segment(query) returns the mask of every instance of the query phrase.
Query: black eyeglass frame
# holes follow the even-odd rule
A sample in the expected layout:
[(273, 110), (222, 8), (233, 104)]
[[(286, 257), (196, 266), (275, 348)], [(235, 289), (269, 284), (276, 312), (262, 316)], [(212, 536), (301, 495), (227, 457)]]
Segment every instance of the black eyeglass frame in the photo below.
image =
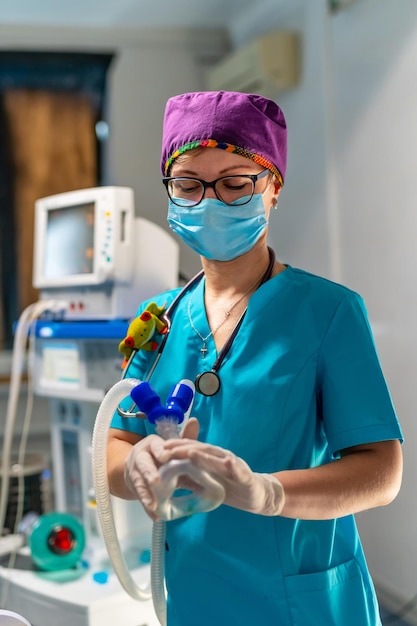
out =
[[(163, 177), (162, 182), (166, 189), (168, 196), (172, 201), (172, 202), (178, 206), (184, 207), (184, 204), (177, 204), (169, 192), (169, 183), (172, 181), (195, 181), (201, 184), (203, 188), (202, 198), (196, 203), (188, 206), (192, 208), (199, 205), (204, 198), (207, 189), (213, 189), (217, 199), (227, 206), (242, 206), (250, 202), (255, 192), (255, 186), (257, 181), (265, 177), (269, 173), (273, 173), (267, 168), (266, 168), (257, 174), (242, 174), (223, 176), (210, 182), (200, 179), (192, 177)], [(246, 178), (251, 180), (253, 186), (252, 193), (246, 201), (240, 204), (236, 204), (236, 201), (230, 204), (224, 201), (219, 195), (216, 190), (216, 185), (219, 181), (232, 178)]]

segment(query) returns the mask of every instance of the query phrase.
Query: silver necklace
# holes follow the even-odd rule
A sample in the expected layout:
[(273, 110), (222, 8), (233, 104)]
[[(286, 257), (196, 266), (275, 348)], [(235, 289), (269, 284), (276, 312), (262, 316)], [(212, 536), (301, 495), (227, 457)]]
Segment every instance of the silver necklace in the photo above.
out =
[[(219, 324), (204, 337), (202, 335), (196, 327), (193, 321), (191, 313), (192, 293), (189, 296), (187, 312), (188, 312), (188, 317), (191, 327), (193, 330), (201, 340), (203, 344), (200, 350), (203, 360), (208, 352), (207, 345), (207, 341), (210, 337), (214, 337), (216, 333), (229, 317), (232, 312), (241, 301), (248, 295), (250, 291), (254, 289), (259, 282), (260, 282), (262, 277), (259, 277), (245, 292), (244, 294), (240, 296), (238, 300), (233, 303), (224, 313), (224, 317)], [(199, 284), (203, 281), (203, 276)]]

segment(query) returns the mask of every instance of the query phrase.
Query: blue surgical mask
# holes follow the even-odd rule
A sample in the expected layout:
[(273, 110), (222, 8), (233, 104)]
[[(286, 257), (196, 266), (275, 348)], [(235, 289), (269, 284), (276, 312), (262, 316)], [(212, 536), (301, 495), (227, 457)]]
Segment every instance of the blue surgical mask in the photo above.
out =
[(241, 205), (227, 205), (215, 198), (204, 198), (196, 207), (179, 207), (169, 200), (168, 221), (170, 228), (179, 235), (184, 242), (197, 253), (205, 258), (222, 261), (229, 261), (249, 251), (255, 244), (266, 228), (268, 223), (266, 217), (262, 194), (255, 194), (247, 204)]

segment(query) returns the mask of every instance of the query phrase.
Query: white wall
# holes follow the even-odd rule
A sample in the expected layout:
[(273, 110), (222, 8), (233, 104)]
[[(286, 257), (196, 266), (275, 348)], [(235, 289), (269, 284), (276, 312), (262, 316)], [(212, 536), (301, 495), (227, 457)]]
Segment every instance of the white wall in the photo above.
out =
[[(342, 280), (364, 294), (382, 362), (405, 435), (403, 487), (397, 500), (388, 508), (361, 516), (359, 522), (370, 566), (374, 571), (377, 584), (402, 600), (412, 598), (417, 592), (416, 570), (417, 534), (417, 500), (415, 487), (416, 463), (415, 379), (417, 372), (417, 339), (415, 319), (417, 308), (416, 254), (415, 234), (417, 229), (415, 174), (417, 163), (417, 93), (416, 70), (417, 48), (417, 4), (412, 0), (365, 0), (333, 20), (336, 140), (341, 238)], [(417, 608), (411, 614), (417, 624)]]

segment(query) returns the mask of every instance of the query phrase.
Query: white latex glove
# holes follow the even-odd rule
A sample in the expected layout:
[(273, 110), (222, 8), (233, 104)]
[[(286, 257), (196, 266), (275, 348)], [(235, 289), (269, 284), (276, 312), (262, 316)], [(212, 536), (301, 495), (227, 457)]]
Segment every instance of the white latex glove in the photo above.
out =
[(139, 499), (148, 515), (154, 522), (157, 518), (156, 511), (157, 502), (153, 490), (154, 485), (159, 483), (159, 470), (160, 464), (157, 460), (158, 452), (160, 452), (166, 443), (159, 435), (148, 435), (133, 446), (125, 461), (124, 468), (124, 479), (125, 483), (131, 492)]
[[(158, 435), (148, 435), (133, 446), (128, 456), (125, 461), (124, 470), (124, 479), (125, 483), (129, 489), (141, 502), (145, 510), (151, 519), (155, 521), (158, 519), (157, 511), (158, 501), (155, 490), (160, 484), (160, 477), (159, 470), (162, 464), (158, 460), (162, 454), (167, 442)], [(192, 439), (197, 439), (199, 430), (199, 422), (194, 418), (190, 418), (184, 427), (182, 437), (186, 437)], [(193, 488), (195, 485), (188, 483), (184, 480), (181, 486), (185, 488)]]
[(172, 439), (166, 442), (164, 446), (155, 451), (155, 459), (158, 464), (162, 465), (174, 459), (189, 459), (195, 465), (208, 473), (213, 478), (223, 486), (225, 493), (224, 503), (232, 507), (258, 514), (268, 516), (280, 515), (285, 502), (284, 490), (281, 483), (272, 475), (253, 472), (244, 460), (225, 449), (184, 437), (195, 434), (195, 424), (186, 429), (181, 439)]

